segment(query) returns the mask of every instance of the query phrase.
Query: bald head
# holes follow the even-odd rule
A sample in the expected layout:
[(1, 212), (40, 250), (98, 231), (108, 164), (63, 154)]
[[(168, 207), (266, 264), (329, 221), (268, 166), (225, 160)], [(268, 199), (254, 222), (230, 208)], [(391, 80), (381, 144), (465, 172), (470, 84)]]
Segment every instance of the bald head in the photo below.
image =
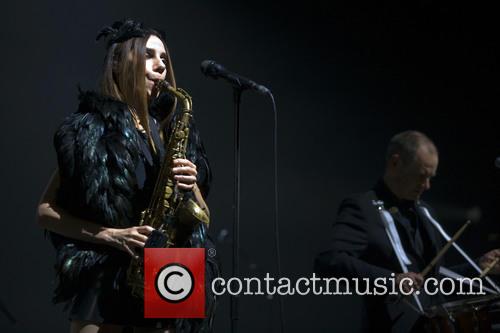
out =
[(414, 161), (417, 155), (417, 151), (420, 149), (426, 150), (428, 153), (438, 155), (437, 149), (434, 143), (424, 134), (418, 131), (410, 130), (396, 134), (392, 137), (387, 148), (386, 155), (386, 161), (389, 161), (393, 155), (397, 154), (399, 156), (403, 163), (410, 163)]
[(438, 154), (437, 149), (433, 142), (423, 133), (416, 131), (405, 131), (394, 136), (391, 140), (388, 146), (386, 156), (386, 168), (384, 176), (384, 181), (395, 195), (401, 199), (412, 200), (418, 200), (423, 192), (430, 188), (430, 180), (436, 174), (438, 163)]

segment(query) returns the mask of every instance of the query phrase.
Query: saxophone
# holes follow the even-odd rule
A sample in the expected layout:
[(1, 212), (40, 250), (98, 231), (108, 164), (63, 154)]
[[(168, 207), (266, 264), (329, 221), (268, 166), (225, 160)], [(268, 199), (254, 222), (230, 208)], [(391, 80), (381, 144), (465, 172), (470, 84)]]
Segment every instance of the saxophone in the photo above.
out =
[[(174, 88), (166, 81), (162, 80), (157, 83), (157, 88), (161, 91), (166, 91), (181, 100), (183, 105), (182, 114), (175, 124), (166, 146), (166, 151), (150, 201), (148, 208), (141, 213), (140, 225), (148, 225), (156, 229), (148, 238), (145, 247), (166, 248), (182, 245), (193, 228), (199, 223), (209, 224), (209, 218), (205, 211), (192, 199), (183, 200), (184, 192), (177, 189), (172, 169), (174, 160), (178, 158), (185, 158), (189, 135), (189, 127), (192, 117), (192, 99), (187, 92), (180, 88)], [(133, 258), (127, 272), (127, 283), (130, 287), (132, 295), (139, 298), (143, 298), (144, 292), (144, 282), (143, 257)]]

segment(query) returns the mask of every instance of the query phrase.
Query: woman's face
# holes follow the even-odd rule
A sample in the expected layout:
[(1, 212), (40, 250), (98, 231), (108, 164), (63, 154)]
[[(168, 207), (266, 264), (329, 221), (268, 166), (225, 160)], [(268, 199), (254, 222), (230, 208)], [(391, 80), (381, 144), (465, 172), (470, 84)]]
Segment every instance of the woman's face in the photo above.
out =
[(162, 41), (155, 35), (151, 35), (148, 39), (146, 45), (146, 51), (145, 72), (146, 76), (145, 79), (146, 89), (149, 97), (150, 96), (152, 92), (156, 81), (165, 79), (166, 75), (167, 59), (167, 55)]

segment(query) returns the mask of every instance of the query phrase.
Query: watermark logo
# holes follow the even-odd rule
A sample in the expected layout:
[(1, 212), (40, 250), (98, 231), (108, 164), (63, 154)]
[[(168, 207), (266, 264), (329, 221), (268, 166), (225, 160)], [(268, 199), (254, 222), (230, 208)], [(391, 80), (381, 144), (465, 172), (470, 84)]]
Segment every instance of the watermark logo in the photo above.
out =
[(145, 248), (144, 259), (145, 284), (144, 295), (144, 310), (145, 318), (204, 318), (205, 314), (205, 250), (201, 248)]
[(184, 301), (190, 296), (194, 288), (194, 277), (190, 270), (183, 265), (178, 263), (172, 263), (163, 267), (156, 276), (155, 287), (158, 293), (165, 301), (175, 303)]

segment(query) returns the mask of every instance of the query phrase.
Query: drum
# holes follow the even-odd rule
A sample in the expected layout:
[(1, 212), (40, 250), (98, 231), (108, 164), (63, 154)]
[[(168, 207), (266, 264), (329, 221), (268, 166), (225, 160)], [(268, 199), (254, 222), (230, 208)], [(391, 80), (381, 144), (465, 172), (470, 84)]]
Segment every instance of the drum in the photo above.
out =
[(445, 303), (432, 307), (426, 311), (428, 317), (425, 324), (425, 330), (430, 333), (477, 333), (500, 332), (500, 295), (489, 295)]

